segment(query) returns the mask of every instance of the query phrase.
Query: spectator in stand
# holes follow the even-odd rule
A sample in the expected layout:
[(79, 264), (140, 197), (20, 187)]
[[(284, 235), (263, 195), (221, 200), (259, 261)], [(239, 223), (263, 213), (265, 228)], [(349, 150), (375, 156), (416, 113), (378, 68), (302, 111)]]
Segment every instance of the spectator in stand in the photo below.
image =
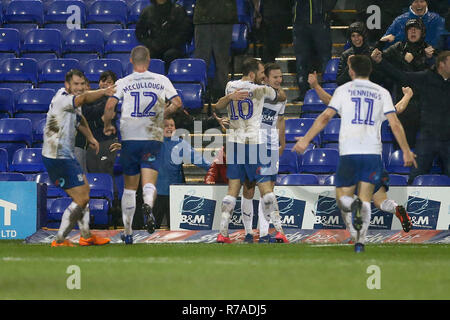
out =
[[(103, 131), (104, 127), (103, 118), (104, 111), (108, 97), (104, 96), (91, 104), (83, 106), (83, 114), (88, 122), (90, 128), (94, 136), (99, 143), (100, 148), (98, 154), (97, 154), (89, 149), (86, 152), (86, 162), (88, 173), (106, 173), (113, 176), (114, 172), (113, 169), (116, 156), (116, 152), (111, 152), (110, 147), (112, 143), (117, 141), (117, 134), (115, 133), (108, 136), (104, 135)], [(117, 77), (113, 71), (108, 70), (102, 73), (99, 80), (99, 88), (104, 89), (115, 84)], [(116, 118), (115, 116), (113, 120), (115, 122)]]
[[(88, 173), (86, 156), (89, 145), (86, 139), (86, 138), (81, 132), (77, 131), (75, 139), (75, 143), (74, 154), (76, 159), (80, 165), (82, 169), (85, 174)], [(85, 86), (83, 92), (91, 90), (90, 89), (90, 85), (89, 81), (86, 76), (82, 73)], [(80, 110), (84, 117), (85, 115), (85, 107), (81, 105)]]
[(211, 164), (192, 148), (190, 144), (181, 138), (175, 139), (172, 137), (176, 130), (174, 118), (169, 117), (164, 120), (164, 139), (160, 154), (161, 162), (159, 170), (159, 174), (156, 186), (157, 191), (157, 195), (153, 211), (155, 216), (156, 224), (156, 228), (160, 228), (165, 217), (169, 229), (170, 227), (170, 184), (185, 183), (183, 168), (183, 162), (195, 164), (197, 166), (208, 170)]
[(182, 6), (176, 4), (169, 0), (151, 0), (152, 5), (148, 6), (142, 11), (136, 26), (136, 38), (149, 49), (152, 59), (160, 59), (165, 61), (166, 71), (172, 61), (185, 56), (184, 49), (185, 44), (192, 39), (193, 29), (192, 23), (185, 10)]
[(253, 5), (254, 5), (256, 21), (254, 26), (261, 28), (264, 47), (262, 58), (263, 63), (275, 62), (275, 58), (279, 55), (281, 48), (281, 44), (288, 30), (288, 26), (292, 23), (292, 11), (294, 0), (286, 0), (282, 1), (276, 0), (253, 0)]
[(426, 42), (434, 48), (439, 49), (441, 44), (441, 34), (443, 34), (445, 29), (445, 20), (437, 13), (428, 11), (428, 0), (415, 0), (410, 2), (410, 6), (409, 11), (397, 17), (380, 40), (383, 41), (389, 42), (389, 46), (397, 42), (406, 40), (405, 28), (406, 22), (410, 19), (421, 19), (426, 27), (427, 33), (425, 39)]
[[(398, 42), (391, 46), (383, 52), (383, 58), (400, 70), (406, 72), (412, 72), (423, 71), (429, 69), (433, 63), (433, 57), (434, 49), (425, 42), (426, 29), (421, 19), (409, 19), (405, 26), (406, 41)], [(412, 90), (416, 93), (412, 98), (406, 111), (399, 115), (399, 119), (404, 128), (408, 143), (412, 149), (415, 147), (417, 134), (420, 127), (420, 92), (413, 86)], [(401, 86), (396, 84), (394, 90), (397, 101), (401, 96)], [(394, 148), (398, 149), (397, 143), (394, 143)]]
[(226, 156), (225, 147), (222, 147), (219, 151), (216, 157), (213, 161), (203, 181), (207, 184), (228, 184), (228, 179), (226, 175), (227, 171), (226, 162)]
[(428, 69), (424, 71), (414, 72), (404, 72), (398, 69), (386, 60), (380, 50), (375, 49), (372, 54), (372, 59), (390, 76), (395, 78), (403, 85), (409, 85), (414, 87), (414, 93), (420, 94), (420, 135), (416, 144), (415, 152), (417, 155), (418, 168), (412, 168), (408, 181), (410, 185), (418, 175), (426, 174), (430, 173), (435, 156), (439, 156), (441, 160), (441, 166), (443, 174), (450, 176), (450, 116), (449, 108), (450, 94), (450, 51), (444, 51), (440, 53), (436, 59), (435, 65), (432, 70)]
[[(351, 47), (343, 52), (340, 57), (340, 59), (337, 76), (336, 82), (339, 86), (352, 80), (351, 79), (349, 73), (349, 68), (347, 63), (348, 59), (351, 55), (363, 55), (370, 56), (374, 48), (369, 45), (368, 38), (368, 32), (366, 27), (363, 22), (353, 22), (349, 27), (347, 35), (348, 35), (348, 39), (351, 43)], [(374, 69), (370, 77), (370, 80), (378, 84), (382, 84), (382, 76), (378, 70)]]
[(223, 96), (228, 79), (230, 56), (229, 52), (232, 39), (232, 32), (233, 24), (238, 23), (236, 0), (197, 0), (194, 10), (194, 15), (193, 20), (194, 26), (195, 48), (194, 57), (202, 59), (206, 62), (207, 67), (209, 67), (211, 57), (214, 56), (216, 68), (214, 79), (209, 88), (212, 101), (216, 101)]
[(296, 0), (294, 10), (293, 36), (296, 61), (297, 78), (300, 94), (298, 98), (294, 99), (294, 102), (299, 102), (304, 100), (305, 93), (309, 88), (307, 80), (312, 67), (313, 58), (317, 56), (320, 62), (323, 71), (331, 57), (332, 44), (331, 39), (331, 32), (329, 20), (329, 16), (337, 1), (338, 0), (312, 0), (308, 1), (300, 0)]

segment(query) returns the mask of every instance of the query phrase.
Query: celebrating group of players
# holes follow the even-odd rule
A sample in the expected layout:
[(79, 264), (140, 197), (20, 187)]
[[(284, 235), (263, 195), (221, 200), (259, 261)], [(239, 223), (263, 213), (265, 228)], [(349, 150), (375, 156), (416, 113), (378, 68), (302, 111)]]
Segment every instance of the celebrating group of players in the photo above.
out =
[[(105, 135), (117, 130), (111, 123), (118, 100), (123, 100), (120, 127), (122, 142), (121, 162), (124, 174), (124, 190), (121, 203), (124, 228), (122, 239), (126, 244), (133, 244), (131, 227), (136, 206), (136, 191), (141, 179), (143, 193), (146, 228), (151, 234), (156, 226), (152, 211), (156, 193), (156, 183), (160, 159), (158, 155), (163, 139), (163, 119), (182, 106), (181, 100), (172, 84), (165, 76), (149, 72), (150, 54), (147, 48), (139, 45), (132, 50), (130, 59), (133, 65), (133, 73), (119, 80), (114, 86), (77, 95), (77, 87), (83, 79), (81, 71), (70, 71), (66, 76), (65, 87), (57, 92), (51, 103), (44, 132), (43, 159), (51, 180), (66, 190), (73, 201), (63, 214), (60, 227), (52, 246), (72, 246), (67, 236), (77, 222), (81, 230), (80, 245), (96, 245), (109, 243), (109, 239), (96, 236), (89, 231), (89, 186), (85, 176), (74, 156), (74, 138), (76, 129), (84, 134), (92, 147), (98, 149), (98, 143), (92, 135), (80, 111), (80, 106), (104, 96), (109, 96), (104, 113)], [(258, 59), (250, 58), (243, 62), (243, 78), (227, 83), (225, 96), (217, 102), (215, 109), (227, 108), (229, 120), (229, 130), (227, 136), (227, 163), (228, 191), (222, 202), (220, 230), (216, 241), (220, 243), (231, 243), (228, 232), (228, 227), (242, 184), (244, 188), (241, 202), (243, 223), (246, 231), (245, 241), (250, 243), (254, 241), (252, 226), (253, 216), (252, 198), (257, 184), (260, 193), (259, 222), (260, 242), (289, 242), (283, 231), (277, 201), (274, 190), (279, 158), (284, 148), (284, 111), (287, 97), (281, 88), (282, 74), (279, 66), (273, 63), (264, 66)], [(405, 166), (417, 166), (388, 91), (368, 80), (371, 70), (371, 58), (356, 55), (349, 58), (349, 74), (353, 81), (337, 88), (326, 109), (316, 120), (305, 136), (299, 138), (292, 151), (303, 153), (313, 139), (338, 112), (341, 118), (339, 141), (340, 156), (336, 174), (336, 199), (347, 227), (355, 244), (355, 252), (364, 251), (365, 238), (370, 222), (372, 196), (382, 193), (377, 202), (383, 210), (393, 212), (400, 220), (405, 231), (409, 231), (411, 223), (405, 209), (386, 197), (387, 177), (381, 157), (382, 147), (380, 136), (381, 123), (387, 119), (403, 153)], [(269, 233), (269, 222), (275, 226), (276, 234), (273, 239)]]

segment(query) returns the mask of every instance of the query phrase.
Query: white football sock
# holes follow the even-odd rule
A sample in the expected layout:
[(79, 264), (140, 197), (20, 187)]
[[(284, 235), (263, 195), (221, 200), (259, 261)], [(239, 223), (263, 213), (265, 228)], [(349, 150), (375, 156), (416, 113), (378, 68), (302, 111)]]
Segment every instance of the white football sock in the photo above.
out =
[[(264, 213), (265, 217), (266, 215), (266, 220), (271, 220), (277, 232), (279, 232), (283, 233), (283, 230), (281, 224), (281, 218), (279, 213), (277, 200), (275, 194), (272, 192), (265, 194), (262, 199), (264, 203), (263, 207)], [(271, 219), (267, 219), (267, 216), (271, 217), (269, 218)]]
[(354, 198), (349, 196), (341, 196), (339, 199), (339, 206), (341, 209), (342, 210), (346, 212), (350, 212), (351, 210), (351, 206), (354, 200)]
[(228, 195), (226, 195), (223, 200), (222, 203), (222, 211), (220, 228), (220, 232), (224, 237), (228, 237), (228, 228), (231, 216), (232, 211), (233, 212), (236, 202), (236, 198), (232, 196)]
[(135, 211), (136, 205), (136, 190), (124, 189), (123, 195), (121, 201), (122, 215), (124, 227), (125, 231), (123, 232), (127, 235), (131, 235), (133, 231), (132, 230), (132, 223)]
[(361, 213), (362, 220), (363, 222), (362, 227), (359, 233), (359, 237), (356, 242), (358, 242), (364, 244), (366, 240), (366, 236), (368, 229), (370, 225), (371, 211), (371, 207), (370, 202), (362, 202)]
[(352, 213), (350, 212), (345, 211), (341, 210), (341, 214), (343, 218), (346, 228), (349, 232), (351, 236), (353, 242), (356, 242), (357, 232), (354, 228), (352, 222)]
[(148, 183), (143, 186), (143, 199), (144, 203), (148, 204), (151, 208), (153, 208), (154, 198), (155, 200), (156, 189), (154, 185), (150, 183)]
[(77, 204), (75, 202), (71, 202), (64, 212), (61, 221), (60, 227), (56, 236), (56, 242), (60, 242), (64, 241), (66, 237), (74, 227), (76, 223), (81, 217), (83, 209)]
[(396, 208), (398, 205), (395, 201), (390, 199), (385, 199), (380, 205), (380, 209), (383, 211), (388, 212), (394, 214), (396, 213)]
[(252, 226), (253, 222), (253, 199), (248, 199), (242, 196), (241, 201), (241, 215), (246, 234), (252, 234), (253, 236), (253, 230)]
[(85, 208), (83, 210), (83, 216), (82, 218), (78, 220), (78, 224), (80, 231), (82, 237), (86, 239), (90, 238), (91, 237), (90, 228), (89, 230), (90, 215), (89, 204), (87, 204)]
[(269, 217), (269, 221), (267, 221), (263, 211), (263, 204), (262, 206), (263, 201), (261, 199), (259, 202), (258, 208), (258, 212), (259, 230), (259, 236), (261, 237), (265, 236), (269, 233), (270, 219), (270, 215)]

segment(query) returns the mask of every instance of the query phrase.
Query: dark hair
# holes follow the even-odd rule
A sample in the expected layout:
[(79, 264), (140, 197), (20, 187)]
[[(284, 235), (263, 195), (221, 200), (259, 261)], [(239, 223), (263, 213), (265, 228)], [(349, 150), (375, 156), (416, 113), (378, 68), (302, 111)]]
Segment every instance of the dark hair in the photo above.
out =
[(267, 77), (268, 77), (271, 71), (274, 70), (281, 70), (281, 67), (276, 63), (268, 63), (264, 65), (264, 72)]
[(355, 72), (356, 76), (361, 77), (369, 77), (372, 71), (372, 65), (371, 60), (368, 56), (364, 55), (353, 55), (355, 56), (351, 56), (349, 60), (351, 69)]
[(450, 57), (450, 50), (445, 50), (447, 51), (443, 51), (440, 53), (439, 54), (436, 59), (436, 69), (438, 68), (441, 62), (443, 62), (445, 63), (447, 58)]
[(244, 60), (242, 66), (242, 72), (244, 76), (250, 75), (249, 74), (250, 72), (254, 72), (255, 74), (258, 72), (259, 66), (262, 62), (254, 58), (248, 58)]
[(353, 23), (349, 26), (349, 27), (347, 31), (347, 35), (349, 39), (351, 39), (351, 35), (355, 32), (359, 34), (364, 38), (364, 43), (368, 37), (368, 31), (366, 26), (365, 23), (358, 21)]
[(138, 45), (132, 49), (130, 56), (133, 64), (139, 64), (148, 63), (150, 60), (150, 53), (147, 47), (146, 47), (142, 45)]
[(70, 80), (74, 77), (72, 76), (77, 76), (82, 78), (86, 80), (87, 79), (83, 72), (80, 70), (76, 69), (72, 69), (66, 73), (65, 78), (65, 82), (71, 83), (70, 82)]
[(106, 81), (110, 76), (114, 83), (117, 81), (117, 76), (113, 71), (109, 70), (102, 72), (100, 76), (99, 81)]

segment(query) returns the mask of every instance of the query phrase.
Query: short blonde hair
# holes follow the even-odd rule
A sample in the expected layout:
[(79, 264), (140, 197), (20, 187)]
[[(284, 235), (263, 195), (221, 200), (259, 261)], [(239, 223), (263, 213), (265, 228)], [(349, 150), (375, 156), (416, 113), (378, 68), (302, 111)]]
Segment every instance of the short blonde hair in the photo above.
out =
[(147, 47), (140, 45), (132, 49), (131, 54), (131, 60), (133, 64), (134, 65), (147, 64), (150, 60), (150, 53)]

